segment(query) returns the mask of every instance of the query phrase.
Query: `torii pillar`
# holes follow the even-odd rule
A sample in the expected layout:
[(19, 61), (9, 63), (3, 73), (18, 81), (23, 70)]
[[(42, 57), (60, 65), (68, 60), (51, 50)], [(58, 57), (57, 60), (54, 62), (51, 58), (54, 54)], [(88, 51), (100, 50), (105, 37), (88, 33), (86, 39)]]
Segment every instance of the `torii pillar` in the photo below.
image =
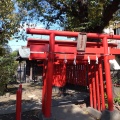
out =
[(51, 110), (52, 96), (52, 82), (53, 78), (54, 64), (54, 50), (55, 40), (54, 36), (55, 37), (54, 33), (51, 33), (50, 36), (49, 47), (48, 60), (47, 65), (46, 76), (44, 80), (43, 92), (41, 93), (43, 94), (42, 97), (42, 111), (45, 118), (50, 118), (51, 116)]
[(106, 83), (107, 91), (107, 95), (108, 99), (107, 97), (108, 101), (108, 109), (111, 111), (113, 111), (113, 100), (112, 87), (112, 82), (111, 78), (110, 74), (111, 76), (110, 69), (109, 57), (108, 59), (109, 55), (108, 57), (109, 54), (108, 47), (107, 37), (105, 37), (107, 36), (103, 37), (103, 41), (104, 53), (104, 61), (105, 73)]

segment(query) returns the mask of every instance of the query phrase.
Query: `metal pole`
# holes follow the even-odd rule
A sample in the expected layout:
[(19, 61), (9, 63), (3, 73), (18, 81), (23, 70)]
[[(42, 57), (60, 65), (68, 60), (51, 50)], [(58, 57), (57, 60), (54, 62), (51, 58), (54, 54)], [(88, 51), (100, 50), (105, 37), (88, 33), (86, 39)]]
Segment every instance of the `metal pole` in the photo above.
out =
[(105, 73), (106, 83), (107, 93), (108, 105), (108, 109), (111, 111), (113, 111), (113, 100), (112, 87), (112, 83), (110, 75), (111, 75), (110, 70), (109, 58), (108, 53), (109, 55), (108, 51), (108, 48), (107, 37), (104, 37), (103, 40), (104, 54), (104, 61)]

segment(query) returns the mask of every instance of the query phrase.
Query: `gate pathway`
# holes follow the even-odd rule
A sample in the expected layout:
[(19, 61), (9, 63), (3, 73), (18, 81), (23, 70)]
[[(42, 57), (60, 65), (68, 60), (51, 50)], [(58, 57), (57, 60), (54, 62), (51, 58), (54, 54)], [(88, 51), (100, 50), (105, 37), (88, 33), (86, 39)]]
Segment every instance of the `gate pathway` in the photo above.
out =
[[(67, 95), (64, 97), (57, 97), (57, 95), (55, 91), (53, 89), (52, 104), (52, 108), (51, 106), (52, 112), (52, 116), (53, 120), (81, 120), (79, 119), (84, 120), (95, 120), (95, 118), (93, 117), (84, 110), (85, 108), (86, 110), (86, 108), (85, 104), (84, 104), (80, 104), (83, 103), (84, 97), (85, 99), (87, 95), (88, 97), (88, 93), (80, 92), (73, 90), (67, 90)], [(24, 90), (23, 94), (22, 94), (23, 96), (22, 111), (23, 112), (27, 111), (36, 110), (40, 111), (40, 113), (41, 113), (41, 103), (40, 101), (34, 101), (34, 96), (32, 100), (25, 100), (24, 96), (27, 95), (27, 92), (24, 91), (25, 90), (24, 88), (24, 84), (23, 86), (23, 92)], [(1, 104), (0, 109), (0, 116), (4, 115), (4, 114), (8, 115), (7, 114), (15, 113), (16, 106), (14, 101), (14, 104), (10, 104), (3, 106), (3, 104)], [(43, 114), (38, 114), (41, 115), (38, 117), (42, 117), (42, 115)], [(39, 98), (41, 98), (40, 96), (42, 95), (40, 95)], [(41, 92), (41, 90), (38, 91)], [(31, 94), (33, 94), (32, 91)], [(38, 92), (37, 90), (36, 92)], [(82, 107), (80, 106), (82, 105)], [(30, 102), (27, 102), (28, 101)]]

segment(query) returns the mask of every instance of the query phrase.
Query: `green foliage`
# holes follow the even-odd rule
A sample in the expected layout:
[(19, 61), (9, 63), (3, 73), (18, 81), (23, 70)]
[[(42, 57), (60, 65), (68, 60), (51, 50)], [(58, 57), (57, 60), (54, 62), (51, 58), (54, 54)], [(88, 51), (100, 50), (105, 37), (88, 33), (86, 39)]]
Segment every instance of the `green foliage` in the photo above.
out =
[(18, 65), (17, 61), (14, 60), (15, 56), (16, 56), (16, 52), (11, 53), (4, 55), (6, 56), (1, 56), (0, 59), (0, 69), (1, 67), (0, 72), (0, 90), (2, 93), (5, 89), (5, 85), (8, 84), (8, 83), (13, 81), (14, 79), (13, 80), (13, 76), (15, 73), (16, 69)]
[(4, 50), (2, 48), (1, 46), (5, 44), (6, 42), (7, 44), (9, 39), (10, 41), (11, 37), (15, 34), (14, 33), (18, 32), (19, 24), (21, 19), (25, 14), (22, 12), (18, 12), (18, 10), (16, 6), (17, 6), (17, 4), (15, 0), (0, 0), (0, 49), (1, 49), (0, 52)]
[(120, 71), (118, 70), (110, 72), (112, 73), (111, 76), (113, 85), (114, 84), (120, 84)]
[(115, 98), (114, 97), (114, 102), (119, 104), (120, 106), (120, 96)]
[(108, 103), (105, 103), (105, 108), (108, 109)]
[(21, 19), (25, 14), (23, 12), (19, 12), (17, 6), (16, 8), (17, 4), (15, 0), (0, 0), (0, 56), (4, 56), (6, 54), (7, 50), (10, 51), (11, 51), (10, 49), (6, 48), (7, 45), (9, 40), (11, 40), (12, 36), (19, 31), (19, 24)]
[[(60, 25), (64, 30), (80, 31), (93, 32), (102, 32), (103, 29), (108, 25), (109, 25), (109, 21), (113, 19), (113, 15), (114, 17), (114, 19), (118, 19), (117, 17), (115, 18), (116, 14), (115, 16), (116, 11), (118, 16), (119, 14), (119, 7), (120, 1), (118, 0), (103, 0), (99, 1), (93, 0), (53, 0), (40, 0), (34, 1), (36, 0), (17, 0), (19, 8), (20, 8), (27, 11), (27, 15), (29, 16), (27, 20), (31, 22), (34, 18), (38, 21), (36, 22), (43, 22), (45, 25), (47, 29), (49, 29), (51, 25), (56, 23)], [(22, 20), (24, 21), (27, 19), (25, 18)]]

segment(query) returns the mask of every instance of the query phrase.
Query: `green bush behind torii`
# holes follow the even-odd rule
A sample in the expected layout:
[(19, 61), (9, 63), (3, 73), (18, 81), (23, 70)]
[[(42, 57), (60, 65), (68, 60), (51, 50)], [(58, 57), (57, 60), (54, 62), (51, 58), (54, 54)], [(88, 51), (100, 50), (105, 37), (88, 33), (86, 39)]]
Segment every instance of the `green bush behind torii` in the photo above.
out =
[(18, 63), (19, 62), (15, 61), (16, 51), (15, 52), (6, 54), (7, 55), (1, 56), (0, 57), (0, 94), (3, 94), (6, 89), (7, 85), (8, 84), (13, 81), (15, 80), (13, 76), (15, 75), (15, 72), (17, 68), (18, 64)]

